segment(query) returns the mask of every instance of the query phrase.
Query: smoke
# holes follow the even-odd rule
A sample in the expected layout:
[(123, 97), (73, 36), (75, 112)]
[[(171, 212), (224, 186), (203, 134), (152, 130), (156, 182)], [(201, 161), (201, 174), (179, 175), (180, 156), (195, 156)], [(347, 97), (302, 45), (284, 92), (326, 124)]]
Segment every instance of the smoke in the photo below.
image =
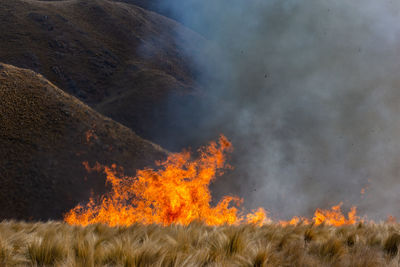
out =
[[(317, 207), (325, 208), (343, 201), (346, 208), (357, 204), (360, 214), (376, 219), (385, 219), (388, 214), (400, 215), (400, 96), (400, 2), (385, 0), (339, 0), (335, 1), (321, 0), (171, 0), (162, 2), (162, 7), (186, 25), (203, 34), (210, 42), (199, 54), (188, 53), (197, 63), (198, 83), (204, 87), (205, 95), (198, 104), (179, 107), (179, 115), (174, 105), (170, 105), (171, 119), (184, 116), (189, 123), (181, 134), (195, 143), (213, 139), (219, 133), (223, 133), (231, 139), (235, 149), (232, 160), (235, 170), (216, 183), (213, 190), (218, 194), (235, 193), (244, 198), (248, 208), (262, 206), (277, 216), (308, 215)], [(367, 186), (366, 194), (361, 195), (359, 191)], [(194, 128), (192, 119), (194, 115), (198, 121)]]

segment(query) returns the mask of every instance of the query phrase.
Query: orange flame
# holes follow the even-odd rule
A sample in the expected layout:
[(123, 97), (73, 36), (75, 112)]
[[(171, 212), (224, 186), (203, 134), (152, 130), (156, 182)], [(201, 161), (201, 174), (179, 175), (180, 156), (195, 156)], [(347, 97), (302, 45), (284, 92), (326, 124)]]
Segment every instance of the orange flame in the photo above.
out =
[[(218, 142), (212, 142), (206, 147), (200, 149), (198, 158), (193, 160), (190, 152), (186, 151), (170, 155), (165, 161), (157, 163), (158, 169), (146, 169), (138, 171), (136, 177), (119, 176), (116, 164), (111, 167), (102, 166), (98, 163), (91, 168), (88, 162), (82, 162), (88, 172), (105, 172), (107, 176), (107, 182), (113, 187), (110, 193), (102, 197), (100, 202), (96, 202), (92, 197), (86, 206), (78, 205), (64, 216), (65, 221), (70, 224), (87, 226), (88, 224), (101, 223), (112, 226), (123, 225), (127, 226), (135, 223), (150, 224), (154, 223), (163, 225), (178, 224), (186, 225), (194, 221), (201, 221), (209, 225), (215, 225), (248, 223), (260, 226), (266, 223), (272, 223), (264, 209), (260, 208), (246, 215), (242, 215), (238, 210), (243, 200), (233, 196), (226, 196), (214, 207), (210, 207), (211, 195), (209, 186), (216, 176), (221, 175), (224, 168), (231, 168), (225, 163), (226, 153), (232, 151), (232, 144), (222, 135)], [(342, 202), (328, 210), (317, 209), (312, 220), (297, 216), (288, 221), (278, 221), (281, 226), (304, 224), (327, 225), (338, 226), (354, 224), (358, 222), (359, 218), (356, 214), (356, 208), (352, 207), (346, 218), (341, 211)]]
[(332, 207), (331, 210), (325, 210), (317, 209), (314, 215), (313, 222), (314, 220), (315, 225), (318, 225), (323, 224), (336, 226), (349, 225), (354, 224), (358, 222), (359, 218), (356, 214), (356, 207), (352, 207), (350, 211), (349, 213), (348, 211), (348, 218), (347, 218), (343, 215), (341, 211), (341, 207), (343, 203), (340, 203), (340, 204)]
[[(200, 156), (196, 160), (191, 160), (191, 153), (187, 151), (170, 155), (164, 162), (157, 162), (158, 170), (146, 169), (138, 171), (136, 177), (119, 177), (116, 166), (102, 168), (107, 176), (107, 182), (111, 184), (113, 190), (102, 198), (99, 204), (92, 198), (86, 206), (78, 205), (65, 215), (65, 221), (70, 224), (85, 225), (96, 223), (103, 223), (111, 226), (122, 225), (130, 225), (135, 223), (168, 225), (173, 224), (179, 224), (186, 225), (194, 221), (202, 221), (208, 225), (237, 224), (245, 222), (261, 226), (267, 219), (265, 210), (260, 208), (256, 211), (245, 216), (240, 214), (239, 209), (242, 199), (231, 196), (226, 196), (214, 207), (210, 207), (211, 197), (209, 185), (217, 175), (222, 175), (222, 169), (229, 167), (225, 162), (227, 152), (232, 151), (232, 144), (222, 135), (218, 143), (213, 142), (199, 150)], [(86, 162), (86, 169), (91, 169)], [(93, 169), (99, 169), (96, 165)]]
[(287, 221), (279, 221), (279, 224), (283, 226), (293, 225), (304, 224), (310, 224), (310, 220), (307, 219), (307, 218), (295, 216), (291, 220)]
[(309, 224), (313, 223), (315, 225), (319, 225), (323, 224), (327, 225), (336, 226), (351, 225), (359, 222), (359, 218), (356, 214), (356, 207), (352, 207), (346, 218), (341, 211), (342, 203), (337, 204), (339, 205), (334, 206), (329, 210), (316, 209), (314, 216), (312, 220), (302, 217), (295, 216), (291, 220), (287, 221), (280, 221), (279, 224), (283, 226), (292, 225), (305, 224)]
[(94, 129), (91, 129), (85, 132), (86, 142), (86, 143), (90, 145), (91, 143), (92, 145), (93, 141), (98, 140), (98, 137), (95, 132)]
[(386, 223), (391, 224), (396, 224), (397, 222), (397, 221), (396, 217), (395, 217), (391, 215), (390, 214), (387, 218)]

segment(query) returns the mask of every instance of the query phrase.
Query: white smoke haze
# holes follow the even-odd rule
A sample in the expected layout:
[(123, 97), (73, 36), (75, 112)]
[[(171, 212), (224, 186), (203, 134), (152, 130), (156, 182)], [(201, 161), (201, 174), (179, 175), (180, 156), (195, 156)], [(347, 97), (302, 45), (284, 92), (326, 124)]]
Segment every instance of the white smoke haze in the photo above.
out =
[[(193, 115), (203, 118), (196, 129), (188, 129), (182, 134), (204, 142), (222, 133), (232, 140), (235, 150), (232, 161), (236, 171), (217, 181), (213, 189), (217, 195), (232, 193), (244, 197), (246, 208), (264, 207), (275, 216), (283, 218), (295, 215), (310, 215), (316, 207), (326, 208), (343, 201), (345, 209), (356, 204), (360, 214), (376, 220), (385, 219), (388, 214), (400, 216), (400, 15), (400, 2), (384, 0), (352, 0), (189, 0), (185, 1), (169, 0), (161, 3), (185, 24), (202, 33), (210, 42), (203, 52), (198, 54), (188, 53), (197, 63), (199, 82), (207, 92), (200, 106), (190, 105), (184, 112), (189, 118)], [(171, 105), (171, 118), (177, 116), (173, 105)], [(368, 186), (364, 195), (360, 194), (361, 189)]]

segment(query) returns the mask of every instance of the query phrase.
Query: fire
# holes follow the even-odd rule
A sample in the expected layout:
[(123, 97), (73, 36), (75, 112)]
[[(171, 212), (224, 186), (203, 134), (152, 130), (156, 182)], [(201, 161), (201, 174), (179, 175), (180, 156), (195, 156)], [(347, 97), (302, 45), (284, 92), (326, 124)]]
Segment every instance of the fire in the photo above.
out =
[(283, 226), (293, 225), (304, 224), (310, 224), (310, 220), (307, 219), (307, 218), (295, 216), (291, 220), (287, 221), (279, 221), (279, 224)]
[(93, 129), (91, 129), (85, 132), (86, 142), (87, 144), (91, 144), (95, 141), (98, 140), (98, 137)]
[[(111, 167), (102, 167), (107, 176), (107, 182), (112, 186), (111, 193), (104, 195), (98, 203), (92, 197), (86, 206), (79, 205), (66, 214), (65, 221), (70, 224), (85, 225), (96, 223), (107, 224), (111, 226), (124, 225), (128, 226), (135, 223), (168, 225), (173, 224), (179, 224), (186, 225), (194, 221), (201, 221), (208, 225), (215, 225), (248, 223), (262, 225), (267, 219), (265, 210), (261, 208), (254, 212), (243, 216), (239, 210), (242, 199), (232, 196), (225, 196), (214, 208), (210, 204), (212, 200), (209, 185), (215, 178), (223, 173), (222, 169), (230, 167), (226, 163), (226, 153), (232, 151), (232, 144), (222, 135), (218, 142), (212, 142), (206, 147), (200, 149), (198, 158), (193, 160), (190, 152), (186, 151), (179, 153), (171, 154), (165, 161), (157, 163), (157, 169), (146, 169), (138, 171), (135, 177), (120, 176), (115, 164)], [(98, 170), (100, 165), (90, 168), (87, 163), (85, 168)]]
[(372, 179), (368, 179), (368, 184), (367, 184), (362, 188), (360, 192), (361, 196), (364, 196), (370, 188), (371, 180)]
[[(157, 169), (148, 168), (138, 171), (135, 177), (123, 176), (115, 164), (110, 167), (103, 166), (98, 163), (91, 168), (88, 162), (83, 163), (88, 172), (105, 172), (108, 182), (111, 186), (111, 192), (105, 195), (98, 201), (92, 198), (86, 205), (79, 205), (67, 213), (64, 219), (69, 224), (86, 226), (90, 224), (101, 223), (113, 226), (123, 225), (128, 226), (135, 223), (168, 225), (175, 224), (187, 225), (195, 221), (201, 221), (208, 225), (234, 225), (245, 223), (261, 226), (267, 223), (273, 223), (273, 221), (267, 218), (267, 213), (263, 208), (259, 208), (251, 213), (244, 215), (239, 209), (243, 199), (233, 196), (225, 196), (214, 208), (210, 204), (212, 199), (209, 185), (216, 177), (223, 174), (223, 170), (231, 167), (226, 162), (226, 153), (233, 151), (232, 144), (222, 135), (218, 142), (211, 142), (208, 146), (201, 148), (197, 159), (192, 159), (192, 154), (188, 151), (172, 154), (164, 162), (157, 162)], [(302, 224), (311, 224), (318, 225), (323, 224), (337, 226), (355, 224), (359, 219), (356, 213), (356, 208), (352, 207), (346, 218), (341, 211), (342, 202), (328, 210), (317, 209), (312, 219), (297, 216), (288, 221), (278, 221), (278, 224), (284, 226)]]
[(386, 223), (391, 224), (396, 224), (397, 222), (397, 221), (396, 217), (395, 217), (391, 215), (390, 214), (387, 218)]
[(315, 225), (325, 224), (328, 225), (338, 226), (356, 224), (359, 219), (359, 218), (356, 214), (356, 207), (352, 207), (350, 211), (348, 212), (348, 216), (347, 220), (346, 217), (342, 214), (341, 209), (342, 203), (339, 203), (341, 204), (332, 207), (331, 210), (323, 210), (317, 209), (314, 215), (313, 221)]
[(283, 226), (292, 225), (305, 224), (307, 225), (312, 223), (317, 226), (322, 224), (334, 226), (352, 225), (358, 222), (360, 218), (356, 214), (356, 207), (352, 207), (346, 218), (341, 211), (342, 203), (337, 204), (339, 205), (334, 206), (329, 210), (316, 209), (314, 216), (312, 220), (302, 217), (295, 216), (291, 220), (287, 221), (279, 221), (279, 224)]
[(270, 219), (267, 219), (265, 210), (262, 208), (258, 208), (257, 210), (252, 213), (247, 214), (246, 219), (246, 221), (247, 223), (256, 225), (261, 226), (268, 222), (272, 222), (271, 221)]

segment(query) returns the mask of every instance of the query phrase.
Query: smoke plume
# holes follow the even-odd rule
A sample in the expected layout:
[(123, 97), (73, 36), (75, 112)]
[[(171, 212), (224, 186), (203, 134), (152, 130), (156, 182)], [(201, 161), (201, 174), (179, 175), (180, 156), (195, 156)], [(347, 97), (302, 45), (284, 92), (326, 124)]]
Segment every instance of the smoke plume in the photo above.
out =
[[(249, 208), (263, 206), (274, 215), (285, 218), (294, 215), (308, 215), (317, 207), (325, 208), (343, 201), (346, 208), (357, 204), (360, 214), (375, 219), (384, 219), (389, 214), (400, 215), (400, 95), (400, 2), (385, 0), (328, 1), (324, 0), (167, 0), (160, 4), (182, 23), (204, 35), (210, 41), (201, 53), (193, 54), (188, 47), (187, 54), (196, 61), (198, 82), (206, 91), (197, 105), (187, 105), (183, 108), (170, 105), (170, 118), (182, 120), (183, 113), (188, 126), (183, 128), (182, 139), (175, 136), (170, 139), (204, 143), (222, 132), (232, 140), (235, 150), (232, 160), (235, 170), (214, 185), (214, 191), (219, 194), (233, 193), (245, 198), (245, 204)], [(362, 187), (366, 193), (361, 194)]]

